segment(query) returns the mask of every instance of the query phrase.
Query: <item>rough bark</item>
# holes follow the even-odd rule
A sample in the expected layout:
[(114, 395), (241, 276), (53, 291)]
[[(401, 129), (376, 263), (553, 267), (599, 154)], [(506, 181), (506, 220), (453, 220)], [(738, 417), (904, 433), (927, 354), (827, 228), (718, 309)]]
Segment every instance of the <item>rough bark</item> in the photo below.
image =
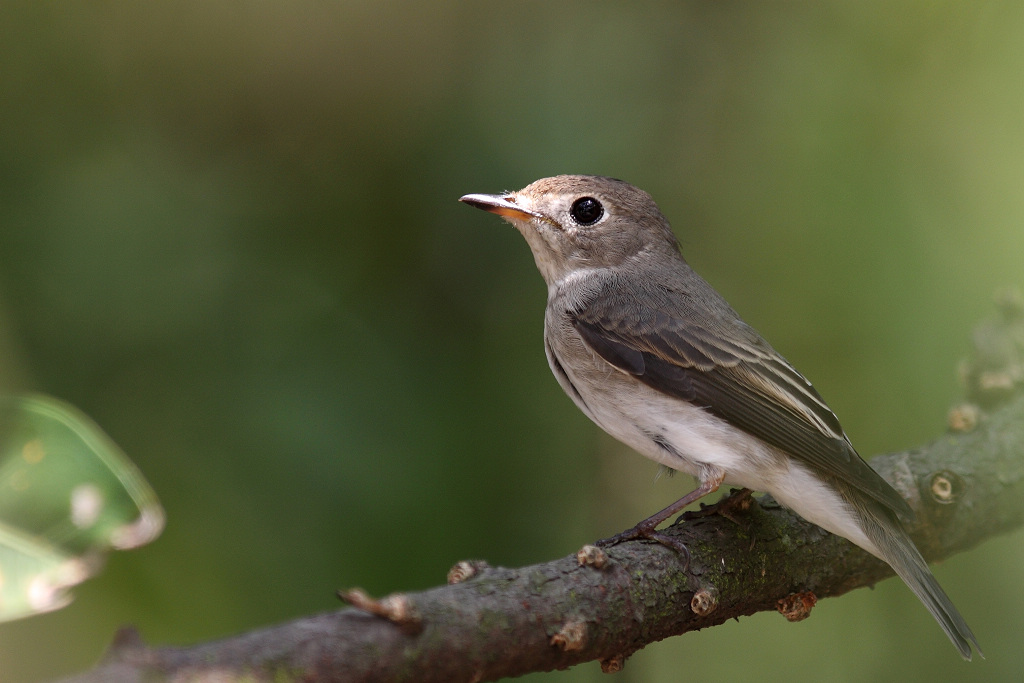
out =
[[(149, 647), (130, 631), (120, 633), (105, 660), (96, 669), (66, 681), (244, 680), (249, 681), (485, 681), (598, 660), (610, 671), (622, 666), (626, 657), (651, 642), (761, 611), (777, 609), (793, 620), (804, 617), (817, 599), (870, 585), (892, 574), (888, 566), (846, 541), (817, 528), (765, 498), (733, 497), (667, 530), (688, 546), (692, 558), (688, 568), (676, 553), (652, 542), (633, 542), (518, 569), (488, 567), (485, 563), (461, 563), (453, 569), (454, 584), (375, 601), (354, 590), (345, 595), (354, 606), (213, 642), (187, 647)], [(961, 368), (969, 401), (950, 412), (951, 431), (920, 449), (876, 457), (871, 463), (906, 497), (918, 516), (913, 536), (926, 559), (939, 560), (1020, 525), (1024, 519), (1024, 311), (1019, 298), (1005, 297), (1000, 316), (978, 327), (973, 357)]]

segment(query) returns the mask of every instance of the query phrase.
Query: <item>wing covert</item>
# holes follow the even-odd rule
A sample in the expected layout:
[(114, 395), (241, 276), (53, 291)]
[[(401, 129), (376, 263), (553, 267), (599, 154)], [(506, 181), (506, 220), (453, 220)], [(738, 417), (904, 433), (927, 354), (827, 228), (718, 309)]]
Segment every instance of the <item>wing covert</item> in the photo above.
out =
[[(711, 324), (707, 316), (686, 316), (685, 310), (673, 315), (661, 308), (647, 309), (634, 300), (623, 309), (621, 295), (603, 306), (592, 305), (569, 314), (573, 325), (585, 343), (607, 362), (660, 392), (699, 405), (738, 428), (786, 452), (814, 468), (856, 487), (906, 519), (913, 516), (908, 504), (853, 449), (838, 420), (814, 388), (751, 328), (732, 314), (728, 327)], [(627, 316), (609, 316), (611, 310), (628, 310)], [(593, 300), (609, 302), (606, 294)]]

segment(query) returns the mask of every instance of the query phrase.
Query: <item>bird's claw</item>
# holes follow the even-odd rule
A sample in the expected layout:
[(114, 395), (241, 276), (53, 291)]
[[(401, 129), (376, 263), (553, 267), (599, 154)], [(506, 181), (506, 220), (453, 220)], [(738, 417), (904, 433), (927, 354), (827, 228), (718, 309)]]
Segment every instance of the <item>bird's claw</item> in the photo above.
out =
[(654, 541), (678, 553), (683, 559), (685, 568), (689, 568), (690, 554), (685, 544), (673, 537), (657, 531), (657, 529), (642, 524), (608, 538), (596, 541), (597, 546), (606, 547), (633, 540), (645, 539)]
[(675, 525), (683, 522), (715, 515), (721, 516), (741, 526), (741, 521), (738, 517), (740, 513), (749, 509), (754, 500), (750, 488), (734, 489), (729, 495), (710, 505), (701, 504), (699, 510), (689, 510), (682, 513), (672, 524)]

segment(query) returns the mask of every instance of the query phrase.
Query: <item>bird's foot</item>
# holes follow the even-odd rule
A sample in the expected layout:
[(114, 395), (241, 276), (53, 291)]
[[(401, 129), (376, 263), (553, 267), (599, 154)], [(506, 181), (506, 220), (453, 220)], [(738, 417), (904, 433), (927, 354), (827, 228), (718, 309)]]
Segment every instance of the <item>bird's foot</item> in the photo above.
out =
[(642, 522), (633, 528), (605, 539), (598, 540), (595, 545), (602, 546), (610, 546), (632, 540), (645, 539), (654, 541), (676, 552), (683, 558), (685, 567), (689, 567), (690, 553), (685, 544), (673, 537), (660, 532), (652, 525)]
[(729, 495), (710, 505), (701, 504), (699, 510), (686, 511), (677, 518), (673, 525), (692, 520), (715, 515), (721, 516), (743, 527), (743, 522), (739, 517), (742, 513), (746, 512), (754, 502), (750, 488), (732, 489)]

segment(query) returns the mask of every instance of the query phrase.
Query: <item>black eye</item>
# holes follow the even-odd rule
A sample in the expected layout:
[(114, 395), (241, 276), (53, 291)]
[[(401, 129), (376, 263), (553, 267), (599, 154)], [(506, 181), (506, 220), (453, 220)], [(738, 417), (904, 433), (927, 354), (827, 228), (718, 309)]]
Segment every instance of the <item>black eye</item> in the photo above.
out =
[(583, 197), (576, 200), (572, 205), (570, 210), (570, 214), (577, 223), (582, 226), (588, 226), (597, 222), (603, 215), (604, 211), (603, 207), (599, 201), (591, 197)]

